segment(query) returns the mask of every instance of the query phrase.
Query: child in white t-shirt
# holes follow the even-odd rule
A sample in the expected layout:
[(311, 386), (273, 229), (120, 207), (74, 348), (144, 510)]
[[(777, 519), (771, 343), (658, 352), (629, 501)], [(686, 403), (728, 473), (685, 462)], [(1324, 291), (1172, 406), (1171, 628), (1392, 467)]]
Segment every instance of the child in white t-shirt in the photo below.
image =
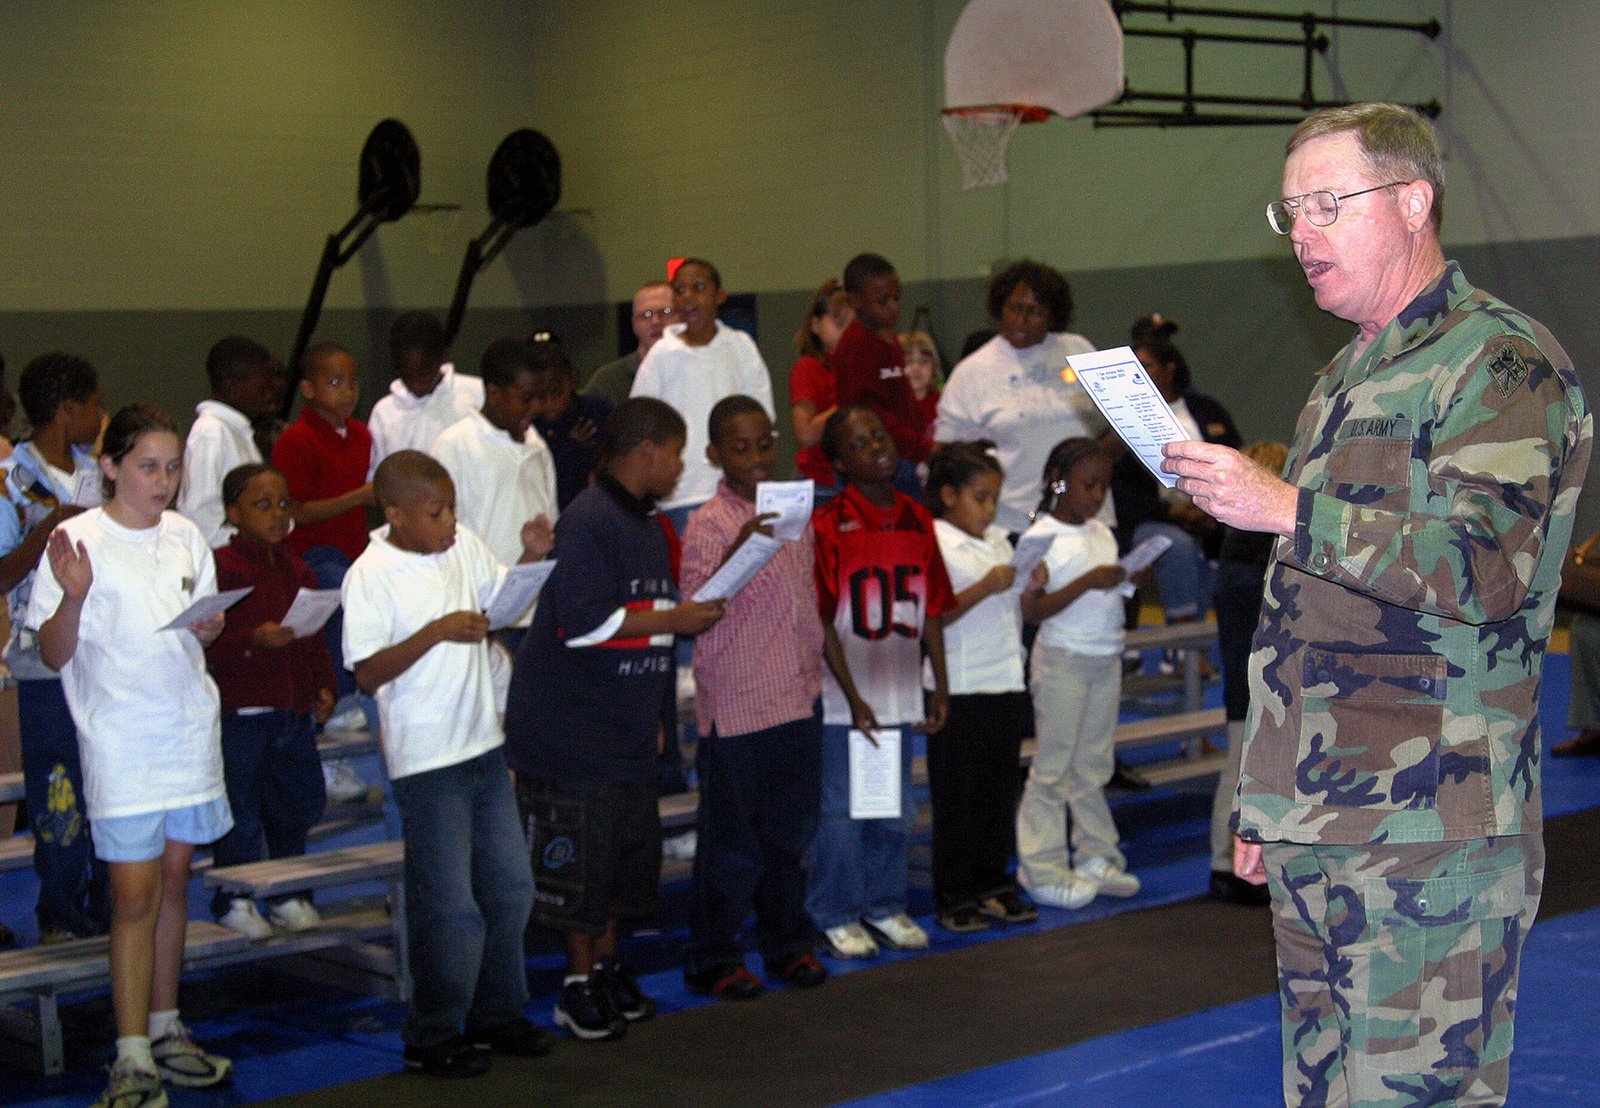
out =
[(362, 690), (377, 699), (383, 755), (403, 824), (409, 965), (415, 989), (403, 1031), (405, 1067), (435, 1076), (472, 1077), (488, 1069), (489, 1051), (531, 1057), (549, 1050), (548, 1035), (521, 1016), (528, 997), (521, 938), (533, 901), (532, 875), (503, 750), (504, 736), (497, 714), (484, 607), (505, 576), (505, 567), (471, 530), (456, 524), (453, 482), (438, 461), (416, 450), (393, 453), (376, 469), (373, 492), (387, 522), (352, 565), (343, 583), (344, 653)]
[[(1008, 868), (1014, 848), (1014, 812), (1020, 745), (1031, 729), (1031, 710), (1024, 678), (1022, 624), (1012, 547), (1005, 528), (995, 524), (1004, 475), (990, 441), (944, 443), (930, 456), (926, 496), (940, 550), (955, 593), (955, 606), (944, 615), (944, 643), (951, 700), (946, 727), (928, 736), (927, 760), (933, 815), (932, 871), (935, 903), (941, 927), (957, 933), (987, 929), (991, 920), (1020, 924), (1037, 918), (1037, 910), (1020, 896)], [(1028, 584), (1035, 593), (1044, 583), (1042, 565)]]
[[(1092, 439), (1077, 436), (1058, 443), (1045, 463), (1043, 500), (1026, 535), (1045, 534), (1053, 539), (1044, 561), (1049, 576), (1043, 590), (1023, 596), (1024, 620), (1041, 625), (1032, 652), (1030, 675), (1038, 744), (1017, 816), (1018, 881), (1038, 903), (1059, 908), (1079, 909), (1099, 894), (1127, 897), (1139, 891), (1138, 879), (1125, 872), (1117, 832), (1103, 791), (1114, 767), (1114, 734), (1120, 702), (1123, 601), (1115, 588), (1124, 578), (1113, 533), (1095, 517), (1107, 496), (1111, 470), (1110, 456)], [(1072, 816), (1071, 863), (1066, 839), (1063, 806)]]
[(386, 395), (376, 401), (367, 420), (372, 441), (371, 460), (372, 473), (385, 457), (405, 448), (428, 452), (438, 436), (454, 422), (481, 409), (485, 397), (481, 379), (456, 373), (450, 361), (446, 334), (437, 317), (425, 311), (407, 311), (396, 318), (390, 329), (390, 352), (395, 376)]
[(186, 927), (189, 866), (195, 844), (214, 842), (232, 827), (221, 759), (218, 689), (206, 673), (203, 649), (223, 630), (221, 613), (179, 630), (161, 630), (197, 600), (217, 592), (212, 554), (196, 525), (168, 509), (182, 473), (182, 442), (171, 419), (146, 404), (119, 410), (106, 429), (99, 463), (109, 502), (62, 522), (47, 542), (48, 573), (37, 573), (27, 615), (44, 663), (58, 670), (78, 733), (95, 850), (109, 865), (112, 894), (111, 975), (117, 1026), (117, 1057), (103, 1104), (162, 1101), (161, 1079), (186, 1087), (212, 1086), (230, 1076), (232, 1064), (195, 1046), (178, 1016), (177, 999)]
[[(535, 376), (528, 342), (519, 336), (507, 336), (490, 343), (480, 363), (486, 396), (482, 410), (462, 418), (439, 435), (429, 451), (449, 473), (455, 488), (457, 519), (479, 536), (498, 560), (513, 563), (523, 555), (526, 531), (538, 558), (547, 555), (554, 544), (553, 524), (558, 515), (556, 473), (552, 454), (532, 423), (535, 412)], [(532, 619), (532, 607), (501, 635), (502, 643), (513, 655)]]

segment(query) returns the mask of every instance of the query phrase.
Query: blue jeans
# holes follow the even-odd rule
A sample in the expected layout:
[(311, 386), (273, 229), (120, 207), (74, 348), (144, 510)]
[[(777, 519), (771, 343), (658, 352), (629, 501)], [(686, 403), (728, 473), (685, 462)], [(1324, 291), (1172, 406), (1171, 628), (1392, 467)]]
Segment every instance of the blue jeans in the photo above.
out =
[(1136, 527), (1133, 538), (1134, 546), (1157, 534), (1172, 538), (1172, 546), (1152, 565), (1167, 622), (1184, 619), (1203, 618), (1211, 607), (1214, 570), (1197, 540), (1189, 533), (1176, 525), (1160, 522), (1145, 522)]
[(529, 997), (523, 956), (523, 932), (534, 900), (532, 872), (503, 750), (502, 746), (465, 762), (392, 780), (392, 790), (402, 818), (405, 849), (404, 879), (409, 965), (414, 985), (412, 1003), (402, 1032), (406, 1045), (424, 1050), (462, 1033), (464, 1026), (493, 1027), (519, 1017)]
[[(313, 718), (310, 714), (276, 710), (248, 715), (231, 712), (222, 715), (221, 736), (226, 790), (233, 817), (233, 829), (213, 846), (214, 863), (220, 867), (305, 854), (307, 831), (319, 821), (327, 801)], [(235, 894), (219, 890), (211, 901), (213, 916), (225, 915)]]
[(820, 820), (813, 848), (813, 861), (806, 907), (817, 926), (825, 930), (863, 918), (880, 920), (906, 911), (908, 872), (906, 849), (909, 829), (915, 813), (910, 794), (912, 753), (911, 734), (901, 728), (901, 782), (902, 814), (900, 818), (857, 820), (850, 819), (848, 725), (827, 725), (823, 728)]
[(26, 805), (34, 841), (34, 867), (40, 883), (36, 914), (41, 932), (68, 932), (81, 937), (102, 934), (108, 929), (110, 912), (108, 870), (92, 851), (77, 733), (59, 680), (20, 680), (18, 695)]
[(753, 733), (725, 737), (715, 733), (701, 738), (697, 748), (700, 788), (697, 849), (693, 868), (689, 945), (684, 955), (690, 973), (744, 961), (739, 932), (753, 907), (756, 914), (758, 943), (766, 966), (779, 970), (788, 959), (811, 950), (816, 930), (805, 910), (807, 886), (806, 857), (816, 831), (819, 811), (821, 719), (819, 706), (812, 716)]

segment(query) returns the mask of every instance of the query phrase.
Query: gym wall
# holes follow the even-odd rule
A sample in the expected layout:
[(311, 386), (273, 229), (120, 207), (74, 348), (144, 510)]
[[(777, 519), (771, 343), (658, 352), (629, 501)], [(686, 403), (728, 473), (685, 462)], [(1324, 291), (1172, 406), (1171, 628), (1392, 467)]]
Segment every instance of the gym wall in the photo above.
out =
[[(396, 311), (447, 305), (467, 241), (487, 226), (483, 171), (499, 139), (518, 126), (544, 130), (564, 157), (564, 201), (544, 224), (522, 232), (478, 280), (456, 354), (469, 371), (489, 338), (539, 322), (557, 329), (585, 369), (615, 356), (615, 304), (686, 252), (713, 258), (733, 291), (757, 294), (762, 349), (785, 396), (792, 335), (806, 294), (859, 249), (886, 253), (907, 280), (906, 321), (924, 304), (948, 353), (984, 321), (982, 289), (997, 263), (1027, 254), (1060, 267), (1073, 279), (1079, 329), (1101, 345), (1124, 341), (1128, 323), (1150, 309), (1176, 316), (1199, 383), (1231, 407), (1248, 437), (1286, 435), (1315, 368), (1347, 337), (1348, 327), (1317, 312), (1284, 242), (1267, 231), (1261, 209), (1277, 192), (1286, 127), (1097, 130), (1083, 119), (1023, 127), (1012, 144), (1010, 186), (966, 193), (940, 121), (943, 49), (961, 0), (886, 0), (850, 5), (684, 0), (667, 8), (637, 0), (580, 4), (347, 0), (343, 3), (65, 0), (1, 5), (0, 95), (0, 347), (13, 369), (53, 346), (82, 352), (103, 369), (108, 404), (149, 398), (186, 420), (203, 393), (203, 353), (220, 334), (242, 330), (287, 353), (324, 239), (355, 213), (356, 156), (371, 125), (390, 115), (409, 125), (422, 149), (423, 201), (461, 209), (387, 224), (333, 280), (319, 334), (350, 345), (365, 373), (364, 409), (388, 383), (383, 338)], [(1600, 7), (1580, 0), (1518, 5), (1486, 0), (1240, 0), (1228, 6), (1444, 22), (1438, 41), (1398, 32), (1337, 31), (1316, 79), (1320, 94), (1441, 101), (1449, 176), (1445, 244), (1474, 280), (1542, 319), (1566, 344), (1596, 396), (1600, 154), (1591, 132), (1600, 97), (1587, 54), (1600, 34)], [(1300, 88), (1297, 50), (1200, 45), (1201, 89), (1290, 96)], [(1182, 82), (1175, 44), (1129, 40), (1129, 81), (1170, 90)], [(1589, 495), (1582, 527), (1600, 524), (1600, 494)]]

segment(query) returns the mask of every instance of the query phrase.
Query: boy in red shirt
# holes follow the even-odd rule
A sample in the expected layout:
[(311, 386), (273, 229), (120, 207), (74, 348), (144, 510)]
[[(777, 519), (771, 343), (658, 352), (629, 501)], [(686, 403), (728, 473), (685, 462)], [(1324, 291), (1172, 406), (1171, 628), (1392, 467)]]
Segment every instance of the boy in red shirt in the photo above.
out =
[[(366, 425), (352, 416), (359, 398), (359, 377), (353, 357), (337, 343), (325, 341), (311, 345), (302, 357), (299, 389), (303, 403), (298, 419), (283, 431), (272, 451), (272, 464), (284, 476), (292, 498), (295, 527), (284, 543), (311, 567), (319, 588), (340, 588), (349, 566), (368, 544), (367, 508), (374, 503), (369, 475), (373, 441)], [(341, 707), (331, 724), (334, 728), (355, 722), (348, 698), (359, 694), (353, 678), (344, 667), (342, 653), (342, 611), (336, 611), (324, 628), (335, 671)], [(364, 795), (367, 789), (346, 763), (331, 764), (327, 788), (334, 799), (347, 800)], [(369, 725), (375, 713), (363, 710)]]
[[(884, 424), (902, 461), (913, 464), (925, 462), (930, 452), (929, 428), (905, 372), (905, 355), (896, 335), (900, 318), (901, 284), (893, 265), (879, 254), (863, 253), (850, 260), (844, 271), (844, 285), (855, 314), (832, 355), (839, 408), (858, 403), (872, 409)], [(920, 497), (920, 487), (908, 488), (900, 476), (895, 485), (915, 497)]]

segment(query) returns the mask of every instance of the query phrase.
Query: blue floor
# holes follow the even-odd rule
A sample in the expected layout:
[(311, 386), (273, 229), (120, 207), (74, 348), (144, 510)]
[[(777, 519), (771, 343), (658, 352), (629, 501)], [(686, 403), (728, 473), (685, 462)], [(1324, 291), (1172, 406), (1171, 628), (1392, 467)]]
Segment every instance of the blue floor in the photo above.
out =
[[(1276, 1005), (1273, 996), (1263, 997), (861, 1101), (862, 1105), (1130, 1104), (1280, 1104)], [(204, 1043), (236, 1060), (236, 1079), (229, 1089), (183, 1092), (182, 1103), (196, 1107), (241, 1104), (394, 1072), (400, 1068), (400, 1006), (288, 979), (267, 968), (205, 977), (185, 984), (185, 1014)], [(1600, 1104), (1600, 1081), (1585, 1063), (1586, 1047), (1600, 1034), (1599, 989), (1600, 908), (1536, 925), (1526, 948), (1512, 1102), (1531, 1105)], [(1037, 930), (1194, 896), (1206, 887), (1210, 780), (1180, 788), (1117, 796), (1114, 806), (1130, 865), (1145, 884), (1139, 895), (1126, 901), (1099, 900), (1080, 912), (1042, 911)], [(686, 889), (681, 882), (663, 889), (662, 930), (636, 937), (628, 950), (666, 1014), (711, 1002), (685, 991), (676, 959), (685, 939)], [(54, 1079), (0, 1068), (0, 1102), (40, 1108), (84, 1104), (103, 1088), (103, 1073), (94, 1065), (83, 1064)], [(1600, 759), (1546, 760), (1544, 783), (1548, 816), (1593, 806), (1600, 797)], [(32, 940), (31, 906), (37, 889), (30, 870), (0, 877), (0, 920)], [(1543, 714), (1546, 745), (1566, 737), (1567, 658), (1552, 654), (1546, 665), (1547, 693)], [(529, 960), (533, 1018), (546, 1022), (563, 963), (555, 948)], [(914, 895), (912, 909), (929, 928), (935, 953), (1020, 932), (1017, 928), (956, 937), (933, 926), (927, 894)], [(75, 1028), (93, 1030), (109, 1022), (109, 1004), (102, 993), (62, 1006), (70, 1043)], [(830, 961), (834, 973), (868, 972), (887, 961), (928, 954), (889, 954), (872, 963)], [(203, 916), (208, 899), (196, 885), (191, 902), (194, 915)]]

